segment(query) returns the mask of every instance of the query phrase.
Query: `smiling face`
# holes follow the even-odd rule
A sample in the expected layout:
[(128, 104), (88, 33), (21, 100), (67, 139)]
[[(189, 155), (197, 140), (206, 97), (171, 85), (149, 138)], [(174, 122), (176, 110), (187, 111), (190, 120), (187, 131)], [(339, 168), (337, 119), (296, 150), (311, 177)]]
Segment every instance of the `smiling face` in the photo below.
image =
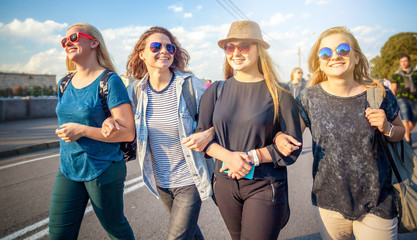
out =
[(354, 71), (355, 65), (359, 63), (359, 57), (352, 48), (350, 52), (347, 56), (341, 56), (337, 54), (335, 50), (340, 44), (345, 43), (349, 43), (349, 39), (345, 35), (341, 34), (334, 34), (326, 37), (322, 39), (319, 49), (325, 48), (325, 47), (329, 48), (333, 50), (332, 55), (329, 59), (326, 60), (320, 59), (320, 68), (327, 76), (329, 80), (334, 79), (354, 80)]
[[(93, 51), (94, 50), (98, 47), (98, 40), (94, 39), (89, 39), (81, 35), (79, 35), (79, 40), (76, 42), (69, 41), (67, 40), (65, 44), (65, 52), (66, 52), (69, 59), (70, 60), (74, 62), (79, 62), (80, 60), (88, 58)], [(86, 33), (85, 29), (84, 28), (79, 26), (75, 26), (67, 30), (66, 36), (67, 38), (71, 35), (78, 32), (85, 33)]]
[[(139, 55), (146, 65), (148, 71), (152, 71), (154, 69), (168, 69), (172, 64), (174, 60), (174, 55), (171, 55), (166, 48), (166, 44), (171, 44), (169, 37), (164, 34), (160, 33), (155, 33), (151, 35), (146, 39), (146, 45), (143, 51), (140, 52)], [(157, 42), (162, 43), (162, 47), (159, 51), (155, 53), (151, 51), (150, 46), (152, 42)]]
[[(257, 71), (257, 63), (259, 55), (258, 52), (256, 44), (250, 44), (250, 48), (248, 52), (243, 54), (239, 52), (239, 51), (236, 47), (232, 54), (226, 54), (226, 57), (229, 64), (235, 71), (239, 71), (248, 72), (255, 70)], [(241, 43), (245, 42), (243, 41), (236, 41), (232, 42), (228, 42), (233, 45), (237, 46)]]

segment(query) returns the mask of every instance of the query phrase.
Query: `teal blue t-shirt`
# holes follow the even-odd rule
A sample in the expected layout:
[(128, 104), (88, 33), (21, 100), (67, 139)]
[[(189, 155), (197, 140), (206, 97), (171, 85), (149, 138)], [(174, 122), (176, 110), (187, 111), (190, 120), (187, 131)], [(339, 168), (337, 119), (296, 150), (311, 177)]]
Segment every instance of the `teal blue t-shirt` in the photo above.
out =
[[(74, 181), (89, 181), (94, 179), (106, 170), (113, 162), (117, 162), (123, 160), (123, 154), (118, 143), (107, 143), (95, 140), (86, 137), (82, 137), (73, 142), (66, 142), (60, 139), (60, 170), (66, 177)], [(101, 127), (103, 122), (106, 118), (99, 95), (99, 85), (102, 74), (96, 80), (89, 85), (80, 89), (75, 89), (71, 81), (62, 95), (58, 94), (58, 103), (56, 109), (59, 126), (63, 124), (72, 122), (94, 127)], [(107, 100), (108, 108), (111, 109), (125, 103), (130, 103), (126, 88), (121, 79), (117, 74), (113, 74), (108, 80), (108, 93)]]

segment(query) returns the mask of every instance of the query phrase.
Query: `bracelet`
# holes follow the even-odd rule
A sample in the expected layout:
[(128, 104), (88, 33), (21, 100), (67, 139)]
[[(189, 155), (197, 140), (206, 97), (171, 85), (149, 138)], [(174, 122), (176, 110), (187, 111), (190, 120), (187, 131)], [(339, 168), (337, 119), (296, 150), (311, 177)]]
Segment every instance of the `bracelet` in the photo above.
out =
[(254, 164), (256, 166), (254, 167), (259, 166), (259, 158), (257, 153), (255, 149), (251, 150), (254, 160)]
[(256, 150), (258, 154), (260, 159), (259, 164), (262, 164), (263, 162), (263, 158), (260, 150), (258, 149), (256, 149)]
[(392, 123), (388, 122), (390, 126), (390, 129), (388, 134), (383, 133), (385, 134), (384, 135), (388, 137), (392, 137), (394, 133), (394, 125)]

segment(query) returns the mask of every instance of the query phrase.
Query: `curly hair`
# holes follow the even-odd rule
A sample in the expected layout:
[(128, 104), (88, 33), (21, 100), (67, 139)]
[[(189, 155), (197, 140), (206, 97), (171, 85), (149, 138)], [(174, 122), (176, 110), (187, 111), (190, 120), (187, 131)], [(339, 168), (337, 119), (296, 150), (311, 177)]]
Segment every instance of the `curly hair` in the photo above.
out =
[(145, 75), (147, 73), (147, 69), (144, 61), (139, 57), (139, 53), (143, 51), (147, 44), (146, 39), (150, 36), (155, 33), (160, 33), (166, 35), (170, 39), (171, 43), (176, 47), (176, 51), (174, 55), (174, 59), (172, 65), (169, 67), (172, 72), (177, 71), (186, 72), (190, 71), (185, 70), (189, 63), (190, 57), (187, 51), (181, 47), (181, 45), (174, 35), (166, 29), (161, 27), (152, 27), (144, 32), (140, 37), (136, 43), (132, 53), (130, 55), (126, 66), (127, 70), (127, 76), (132, 77), (136, 79), (142, 79)]

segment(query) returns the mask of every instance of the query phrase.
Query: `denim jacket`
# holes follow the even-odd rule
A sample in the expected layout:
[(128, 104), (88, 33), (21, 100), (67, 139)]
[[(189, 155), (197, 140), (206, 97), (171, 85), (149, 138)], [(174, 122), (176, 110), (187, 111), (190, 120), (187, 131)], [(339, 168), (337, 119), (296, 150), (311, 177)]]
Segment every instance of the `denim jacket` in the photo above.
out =
[[(151, 192), (157, 197), (159, 197), (151, 158), (150, 148), (148, 142), (148, 131), (146, 123), (146, 113), (148, 101), (148, 97), (146, 89), (148, 81), (148, 75), (145, 75), (137, 86), (137, 95), (138, 96), (137, 106), (133, 106), (135, 101), (133, 101), (134, 91), (134, 83), (130, 84), (128, 91), (129, 97), (132, 104), (132, 109), (135, 121), (136, 134), (137, 138), (137, 155), (144, 182)], [(211, 179), (213, 171), (214, 161), (212, 158), (206, 159), (204, 153), (191, 150), (182, 145), (182, 150), (185, 157), (186, 163), (200, 196), (203, 201), (212, 196)], [(192, 119), (184, 98), (182, 95), (182, 86), (186, 78), (192, 77), (192, 83), (198, 109), (201, 98), (206, 89), (202, 81), (190, 74), (177, 71), (174, 72), (176, 80), (176, 92), (179, 105), (178, 107), (179, 127), (179, 138), (181, 142), (187, 137), (193, 133), (198, 123)]]

